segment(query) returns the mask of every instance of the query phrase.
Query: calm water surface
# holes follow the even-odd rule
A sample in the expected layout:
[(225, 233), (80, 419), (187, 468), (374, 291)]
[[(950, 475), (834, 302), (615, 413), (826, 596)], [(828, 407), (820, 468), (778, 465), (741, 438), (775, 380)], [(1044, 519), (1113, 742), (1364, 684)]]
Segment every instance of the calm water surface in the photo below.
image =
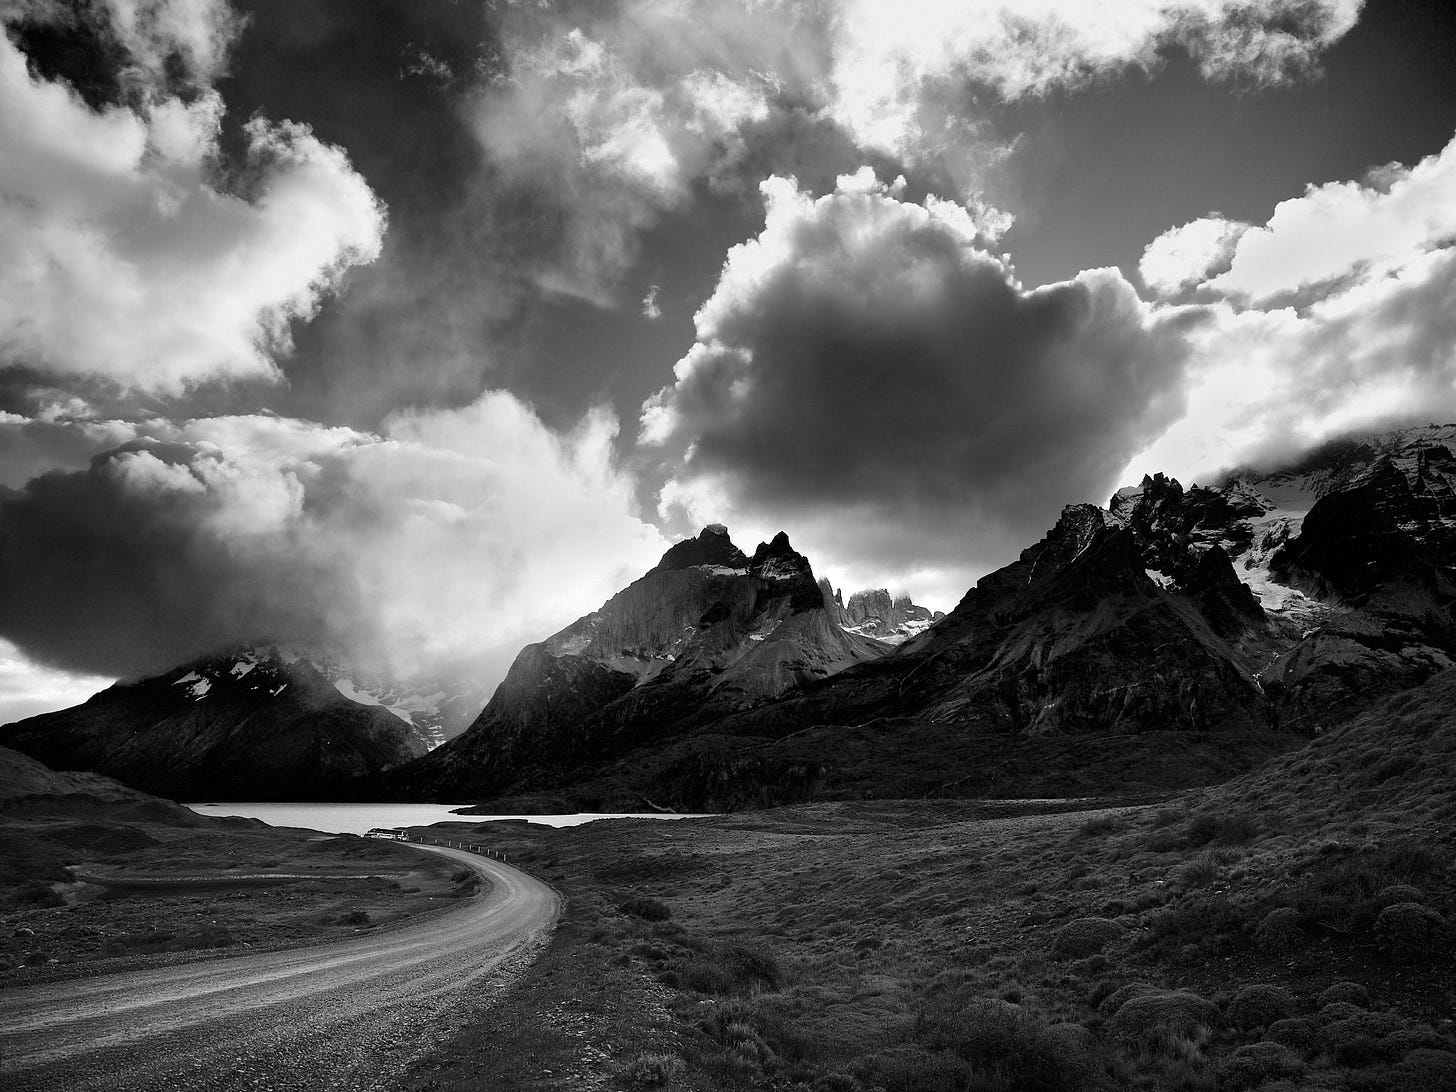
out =
[(265, 803), (194, 803), (185, 806), (205, 816), (241, 816), (259, 819), (273, 826), (301, 827), (332, 833), (362, 834), (374, 827), (398, 827), (428, 825), (438, 822), (465, 822), (472, 823), (516, 819), (557, 827), (571, 826), (604, 819), (627, 818), (677, 819), (696, 817), (691, 815), (655, 813), (582, 813), (559, 815), (456, 815), (453, 809), (470, 806), (461, 804)]

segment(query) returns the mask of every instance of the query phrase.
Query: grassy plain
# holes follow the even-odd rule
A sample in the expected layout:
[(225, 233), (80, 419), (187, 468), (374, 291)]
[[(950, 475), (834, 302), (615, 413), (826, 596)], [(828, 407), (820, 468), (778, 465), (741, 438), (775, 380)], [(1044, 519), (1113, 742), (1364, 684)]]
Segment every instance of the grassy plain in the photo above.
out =
[(820, 804), (701, 820), (605, 822), (563, 831), (512, 824), (451, 825), (559, 885), (570, 900), (554, 944), (505, 1005), (485, 1014), (418, 1071), (415, 1089), (811, 1089), (815, 1092), (1048, 1092), (1099, 1089), (1403, 1092), (1456, 1088), (1456, 942), (1456, 675), (1409, 694), (1230, 783), (1135, 806), (909, 801)]

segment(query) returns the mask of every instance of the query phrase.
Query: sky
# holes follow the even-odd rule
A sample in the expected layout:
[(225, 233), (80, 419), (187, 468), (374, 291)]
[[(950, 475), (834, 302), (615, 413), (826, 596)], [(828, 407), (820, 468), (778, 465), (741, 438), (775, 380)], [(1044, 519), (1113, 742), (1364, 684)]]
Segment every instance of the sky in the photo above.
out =
[(746, 550), (781, 529), (838, 588), (887, 587), (940, 610), (1043, 534), (1066, 503), (1098, 501), (1149, 471), (1205, 482), (1236, 466), (1269, 466), (1347, 432), (1456, 418), (1456, 11), (1440, 0), (962, 0), (495, 0), (0, 0), (0, 721), (76, 702), (113, 679), (145, 675), (240, 641), (271, 640), (333, 652), (403, 676), (446, 670), (493, 682), (519, 648), (592, 609), (707, 522), (724, 522)]

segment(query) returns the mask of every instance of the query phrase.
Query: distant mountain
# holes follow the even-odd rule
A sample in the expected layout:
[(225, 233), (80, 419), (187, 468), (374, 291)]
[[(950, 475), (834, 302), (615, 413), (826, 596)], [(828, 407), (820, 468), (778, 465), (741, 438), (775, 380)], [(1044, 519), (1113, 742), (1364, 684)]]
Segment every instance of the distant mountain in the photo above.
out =
[(360, 704), (382, 707), (410, 726), (415, 736), (428, 748), (432, 749), (463, 733), (478, 716), (490, 696), (487, 688), (462, 673), (430, 673), (402, 679), (390, 677), (384, 672), (350, 664), (344, 658), (323, 652), (286, 649), (280, 653), (292, 660), (305, 660), (334, 685), (341, 695)]
[[(1043, 540), (971, 589), (954, 611), (883, 655), (824, 657), (825, 671), (797, 673), (728, 701), (716, 674), (730, 665), (700, 659), (702, 674), (677, 667), (661, 690), (651, 686), (669, 655), (666, 644), (636, 641), (619, 617), (642, 618), (671, 596), (662, 585), (642, 582), (546, 643), (527, 650), (478, 723), (459, 741), (406, 768), (411, 791), (452, 796), (546, 793), (583, 806), (656, 804), (690, 808), (751, 806), (823, 797), (1118, 792), (1219, 781), (1354, 715), (1379, 695), (1415, 686), (1453, 664), (1456, 648), (1456, 426), (1432, 427), (1345, 440), (1279, 471), (1239, 471), (1212, 487), (1190, 487), (1158, 474), (1116, 494), (1107, 507), (1072, 505)], [(804, 585), (802, 618), (820, 629), (900, 624), (887, 593), (843, 598), (821, 581), (816, 609)], [(706, 533), (672, 551), (655, 573), (675, 572), (675, 556), (697, 568), (741, 575), (744, 561), (723, 535)]]
[(363, 775), (372, 774), (424, 753), (428, 747), (418, 731), (384, 708), (351, 700), (306, 660), (292, 658), (267, 645), (200, 659), (149, 679), (111, 686), (79, 706), (26, 719), (0, 728), (0, 744), (36, 758), (53, 769), (90, 771), (113, 777), (137, 789), (174, 799), (313, 799)]
[(830, 615), (809, 563), (781, 533), (746, 556), (721, 525), (710, 525), (696, 537), (670, 547), (657, 566), (597, 609), (545, 640), (523, 650), (477, 721), (463, 737), (381, 780), (393, 794), (441, 799), (479, 797), (560, 781), (572, 769), (605, 761), (698, 724), (768, 702), (803, 685), (887, 653), (890, 645), (842, 629)]
[(1111, 511), (1135, 529), (1144, 544), (1144, 558), (1155, 579), (1176, 582), (1208, 551), (1219, 549), (1232, 560), (1235, 573), (1263, 609), (1269, 628), (1262, 640), (1245, 642), (1248, 665), (1286, 721), (1309, 730), (1347, 718), (1378, 696), (1416, 685), (1453, 665), (1456, 643), (1456, 461), (1448, 445), (1456, 442), (1456, 425), (1407, 429), (1344, 440), (1324, 447), (1296, 465), (1270, 472), (1236, 471), (1217, 487), (1184, 489), (1159, 475), (1114, 496)]
[(819, 584), (832, 618), (846, 631), (873, 638), (895, 646), (923, 632), (946, 614), (916, 604), (906, 595), (892, 596), (886, 588), (868, 589), (852, 593), (846, 603), (840, 590), (834, 588), (827, 578), (819, 580)]

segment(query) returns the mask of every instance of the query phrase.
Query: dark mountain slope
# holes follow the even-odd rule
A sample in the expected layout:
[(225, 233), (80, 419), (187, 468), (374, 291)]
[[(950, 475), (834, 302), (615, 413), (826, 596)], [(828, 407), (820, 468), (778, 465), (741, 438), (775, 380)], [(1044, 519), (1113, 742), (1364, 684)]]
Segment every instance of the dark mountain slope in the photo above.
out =
[(573, 769), (616, 759), (624, 753), (764, 702), (884, 653), (889, 646), (845, 631), (833, 622), (809, 564), (782, 533), (747, 557), (738, 550), (720, 525), (670, 549), (658, 566), (592, 613), (521, 653), (478, 721), (461, 738), (358, 791), (408, 797), (469, 798), (537, 788), (560, 782)]
[[(653, 803), (689, 807), (765, 804), (817, 795), (894, 795), (948, 791), (984, 778), (986, 758), (1009, 741), (1050, 740), (1044, 751), (1074, 762), (1088, 737), (1122, 739), (1121, 752), (1143, 747), (1125, 741), (1141, 735), (1269, 737), (1274, 714), (1256, 682), (1201, 612), (1196, 596), (1159, 586), (1144, 569), (1135, 533), (1107, 513), (1089, 505), (1069, 508), (1049, 535), (1014, 563), (980, 581), (949, 616), (893, 653), (818, 676), (801, 670), (776, 701), (718, 700), (734, 677), (680, 667), (669, 676), (625, 691), (593, 715), (574, 721), (549, 750), (525, 757), (512, 727), (524, 720), (518, 708), (510, 721), (493, 719), (495, 700), (472, 731), (478, 750), (453, 744), (398, 772), (407, 775), (450, 760), (457, 766), (449, 790), (521, 793), (569, 791), (585, 802)], [(811, 632), (810, 647), (822, 647), (837, 630), (826, 610), (796, 611), (781, 625)], [(1248, 765), (1222, 753), (1210, 761), (1223, 777)], [(1183, 783), (1196, 783), (1208, 771), (1194, 762)], [(756, 663), (772, 646), (747, 651), (741, 663)], [(1165, 783), (1167, 778), (1149, 769), (1139, 784)], [(1236, 583), (1224, 556), (1222, 580)], [(1255, 748), (1261, 756), (1276, 748), (1266, 740)], [(802, 646), (779, 640), (780, 650)]]
[(77, 707), (34, 717), (0, 728), (0, 744), (30, 755), (54, 769), (91, 771), (113, 777), (137, 789), (175, 799), (314, 799), (356, 778), (405, 761), (425, 750), (406, 724), (384, 709), (351, 702), (307, 662), (286, 663), (268, 650), (249, 650), (187, 664), (163, 675), (133, 683), (118, 683)]

